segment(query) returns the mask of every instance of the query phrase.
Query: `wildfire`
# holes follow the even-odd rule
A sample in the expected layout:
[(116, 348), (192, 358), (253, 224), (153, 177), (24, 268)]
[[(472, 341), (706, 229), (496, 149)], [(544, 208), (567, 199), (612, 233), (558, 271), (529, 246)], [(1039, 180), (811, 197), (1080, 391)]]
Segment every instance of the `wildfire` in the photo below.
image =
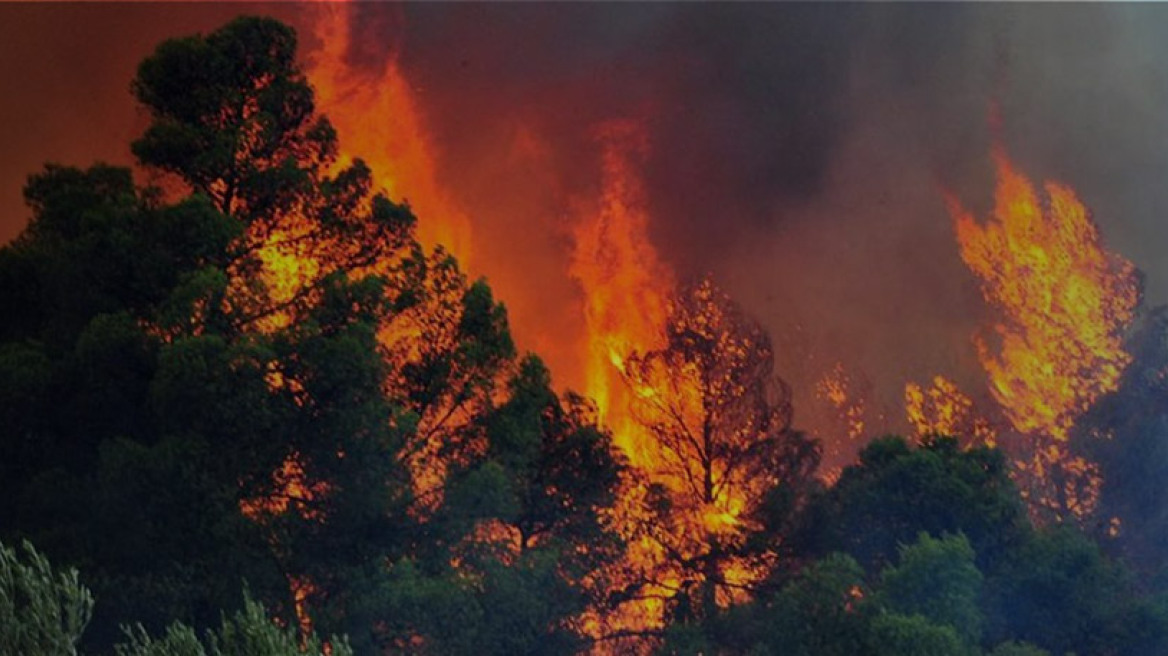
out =
[(984, 339), (977, 339), (979, 356), (989, 376), (993, 393), (1016, 428), (1023, 433), (1041, 433), (1063, 442), (1076, 418), (1101, 394), (1113, 391), (1130, 358), (1122, 347), (1122, 332), (1132, 319), (1140, 294), (1131, 262), (1104, 249), (1091, 215), (1068, 186), (1047, 182), (1041, 199), (1031, 182), (1018, 172), (1002, 152), (995, 153), (999, 180), (992, 217), (983, 225), (955, 202), (950, 203), (963, 260), (981, 280), (984, 298), (1002, 313), (1002, 320), (993, 327), (999, 342), (997, 355)]
[[(648, 238), (649, 217), (636, 165), (648, 147), (644, 136), (636, 123), (617, 121), (598, 131), (602, 149), (602, 183), (598, 205), (577, 225), (570, 273), (583, 288), (587, 362), (587, 394), (596, 400), (600, 417), (613, 431), (614, 442), (626, 456), (632, 469), (610, 519), (628, 543), (623, 561), (598, 577), (610, 592), (627, 600), (611, 612), (594, 612), (583, 618), (584, 629), (595, 636), (634, 635), (663, 627), (670, 599), (723, 606), (747, 598), (746, 590), (764, 574), (769, 564), (718, 552), (729, 545), (741, 543), (759, 486), (766, 487), (778, 471), (748, 477), (723, 460), (723, 449), (742, 447), (781, 422), (778, 415), (733, 428), (714, 424), (723, 411), (733, 415), (758, 358), (768, 373), (772, 355), (764, 334), (747, 331), (728, 298), (708, 281), (681, 292)], [(647, 649), (647, 644), (625, 645), (602, 643), (601, 651), (636, 652)], [(666, 503), (672, 510), (661, 517), (648, 509)], [(679, 436), (705, 434), (706, 446)], [(706, 563), (699, 574), (691, 569), (696, 562)]]
[(1131, 320), (1139, 300), (1139, 289), (1132, 263), (1106, 250), (1089, 212), (1069, 186), (1047, 182), (1041, 196), (999, 148), (994, 154), (998, 174), (993, 214), (982, 224), (952, 198), (949, 203), (963, 260), (981, 280), (984, 299), (1000, 313), (1000, 321), (994, 325), (995, 344), (979, 336), (975, 345), (990, 382), (991, 392), (1016, 430), (1034, 439), (1034, 456), (1027, 469), (1036, 479), (1053, 488), (1054, 505), (1078, 515), (1090, 510), (1092, 492), (1074, 493), (1083, 478), (1092, 478), (1092, 465), (1069, 457), (1064, 446), (1074, 422), (1100, 395), (1114, 390), (1131, 357), (1122, 349), (1122, 333)]
[(913, 382), (907, 383), (905, 389), (905, 406), (908, 421), (918, 437), (933, 435), (959, 436), (971, 438), (976, 442), (993, 447), (996, 443), (996, 432), (990, 422), (976, 412), (973, 400), (951, 381), (943, 376), (934, 376), (931, 386), (926, 389)]
[[(646, 154), (647, 140), (639, 125), (626, 120), (606, 124), (598, 133), (603, 149), (600, 207), (587, 209), (591, 216), (578, 224), (574, 234), (574, 249), (569, 272), (584, 290), (584, 313), (586, 328), (586, 394), (596, 401), (600, 419), (614, 429), (614, 438), (635, 466), (649, 465), (652, 455), (629, 415), (630, 393), (621, 378), (625, 360), (630, 353), (647, 351), (660, 344), (662, 327), (666, 322), (668, 298), (675, 287), (671, 270), (663, 264), (648, 238), (649, 218), (643, 189), (636, 171), (636, 162)], [(654, 395), (652, 388), (635, 390), (640, 395)]]
[[(346, 153), (360, 153), (373, 172), (374, 182), (396, 200), (405, 200), (427, 220), (418, 225), (419, 238), (429, 246), (442, 245), (426, 261), (431, 273), (423, 300), (380, 330), (379, 338), (394, 357), (394, 371), (426, 357), (428, 348), (439, 348), (451, 339), (458, 317), (457, 305), (465, 282), (445, 253), (452, 252), (464, 267), (471, 255), (469, 221), (439, 188), (433, 151), (423, 127), (413, 91), (403, 76), (397, 59), (389, 59), (380, 70), (364, 70), (349, 63), (351, 13), (349, 6), (339, 5), (321, 9), (314, 27), (321, 47), (308, 56), (307, 74), (314, 87), (319, 111), (329, 117), (346, 149), (334, 163), (331, 175), (341, 172), (354, 159)], [(250, 327), (265, 334), (289, 327), (296, 318), (289, 305), (334, 267), (349, 245), (323, 242), (312, 233), (311, 223), (296, 213), (285, 217), (279, 228), (249, 238), (255, 239), (255, 265), (262, 289), (245, 288), (243, 272), (234, 272), (229, 304), (246, 316), (253, 304), (275, 309), (257, 317)], [(239, 505), (243, 514), (258, 523), (290, 510), (309, 520), (325, 519), (312, 502), (328, 493), (327, 485), (309, 479), (297, 454), (292, 454), (272, 476), (275, 492), (266, 497), (243, 499)], [(407, 463), (423, 501), (432, 504), (444, 469), (434, 446), (442, 436), (431, 415), (420, 411), (419, 433), (431, 438), (415, 448)], [(289, 579), (296, 619), (305, 636), (312, 626), (307, 600), (315, 588), (306, 576)], [(298, 383), (273, 370), (266, 376), (270, 389), (301, 393)], [(373, 262), (372, 269), (385, 272), (394, 262)], [(400, 381), (389, 380), (386, 385), (392, 387)]]
[[(666, 600), (687, 592), (685, 574), (669, 564), (670, 553), (698, 561), (706, 541), (734, 543), (748, 520), (748, 503), (729, 486), (712, 497), (684, 506), (650, 536), (644, 529), (644, 507), (661, 491), (676, 498), (705, 471), (665, 450), (644, 419), (654, 408), (682, 424), (692, 424), (703, 412), (701, 371), (683, 368), (629, 374), (638, 355), (661, 349), (678, 285), (649, 239), (650, 215), (638, 168), (649, 149), (646, 134), (635, 121), (613, 121), (596, 131), (601, 153), (601, 179), (596, 204), (584, 208), (574, 230), (569, 275), (583, 288), (585, 390), (633, 471), (610, 519), (630, 545), (618, 571), (596, 575), (597, 585), (638, 589), (629, 602), (608, 617), (589, 615), (581, 620), (591, 634), (652, 629), (664, 626)], [(1023, 468), (1040, 481), (1054, 480), (1062, 507), (1089, 507), (1097, 494), (1099, 480), (1090, 462), (1068, 457), (1064, 445), (1075, 420), (1100, 395), (1112, 390), (1130, 358), (1122, 349), (1121, 334), (1133, 315), (1139, 295), (1132, 264), (1105, 250), (1088, 212), (1070, 188), (1049, 182), (1042, 197), (1001, 152), (997, 152), (998, 186), (993, 214), (983, 223), (950, 198), (962, 259), (981, 280), (984, 298), (1001, 313), (990, 340), (979, 337), (976, 346), (994, 397), (1016, 430), (1041, 442)], [(421, 218), (418, 237), (428, 246), (442, 245), (465, 268), (472, 255), (470, 221), (439, 184), (435, 154), (414, 93), (394, 56), (372, 70), (349, 62), (352, 13), (346, 5), (323, 9), (314, 29), (321, 45), (306, 62), (320, 111), (334, 123), (347, 153), (359, 153), (370, 165), (375, 181), (395, 199), (407, 201)], [(457, 268), (441, 264), (442, 250), (428, 260), (436, 274), (419, 303), (382, 327), (379, 337), (397, 371), (448, 345), (459, 316), (458, 293), (466, 283)], [(928, 389), (911, 382), (904, 388), (908, 421), (918, 434), (964, 434), (993, 446), (997, 433), (953, 382), (937, 375)], [(458, 405), (417, 409), (420, 437), (407, 461), (418, 496), (433, 508), (445, 473), (439, 453), (446, 444), (447, 429), (461, 420)], [(328, 265), (276, 230), (258, 251), (262, 278), (275, 305), (293, 296)], [(831, 407), (848, 441), (862, 439), (871, 415), (870, 392), (838, 363), (814, 386), (817, 398)], [(310, 518), (307, 502), (328, 490), (312, 488), (294, 457), (275, 476), (284, 494), (243, 503), (243, 512), (255, 520), (293, 508)], [(762, 575), (768, 563), (742, 561), (722, 565), (717, 603), (729, 604)], [(307, 622), (305, 601), (311, 581), (292, 581), (300, 623)], [(277, 313), (256, 324), (261, 332), (287, 327), (291, 315)], [(510, 544), (510, 535), (486, 528), (477, 539)], [(696, 333), (715, 325), (718, 317), (707, 317)], [(747, 345), (730, 345), (735, 352), (747, 353)], [(342, 153), (337, 170), (352, 159)]]
[[(574, 230), (574, 247), (569, 272), (584, 291), (586, 394), (596, 402), (599, 420), (613, 429), (614, 443), (624, 452), (632, 467), (641, 470), (654, 462), (652, 439), (634, 422), (630, 410), (635, 395), (650, 397), (657, 392), (646, 385), (632, 390), (622, 378), (628, 355), (658, 347), (667, 314), (667, 303), (674, 286), (672, 273), (661, 261), (648, 236), (649, 219), (644, 193), (636, 165), (649, 146), (640, 125), (631, 121), (617, 121), (605, 125), (597, 132), (602, 150), (601, 189), (597, 206), (581, 209), (585, 215)], [(620, 507), (614, 512), (613, 521), (621, 529), (628, 543), (626, 558), (619, 571), (597, 577), (606, 586), (632, 585), (643, 576), (639, 569), (664, 560), (662, 547), (647, 536), (633, 534), (630, 530), (646, 493), (645, 485), (630, 481), (620, 495)], [(606, 617), (591, 613), (584, 620), (585, 630), (594, 635), (627, 629), (660, 627), (664, 614), (664, 600), (676, 592), (679, 581), (667, 573), (633, 602)]]
[(367, 70), (349, 64), (352, 13), (347, 3), (342, 3), (322, 9), (314, 30), (322, 46), (307, 58), (307, 75), (314, 87), (318, 110), (330, 118), (343, 147), (338, 167), (353, 159), (347, 153), (358, 154), (370, 166), (376, 183), (396, 201), (407, 201), (416, 214), (427, 218), (418, 225), (418, 238), (429, 247), (440, 244), (456, 257), (465, 270), (472, 259), (470, 219), (456, 205), (439, 182), (433, 144), (425, 127), (414, 89), (407, 81), (396, 57), (390, 57), (379, 69)]

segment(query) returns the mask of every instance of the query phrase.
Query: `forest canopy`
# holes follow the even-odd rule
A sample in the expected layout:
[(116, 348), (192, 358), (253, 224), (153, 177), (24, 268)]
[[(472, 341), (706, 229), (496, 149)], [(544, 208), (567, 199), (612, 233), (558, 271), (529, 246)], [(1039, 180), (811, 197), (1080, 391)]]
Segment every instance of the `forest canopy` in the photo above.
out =
[(271, 18), (240, 18), (211, 33), (166, 41), (141, 64), (130, 88), (150, 122), (131, 150), (156, 186), (139, 184), (129, 168), (45, 166), (24, 187), (31, 218), (23, 234), (0, 250), (0, 538), (0, 645), (21, 654), (532, 654), (600, 653), (877, 655), (1152, 655), (1168, 650), (1163, 499), (1140, 496), (1168, 467), (1164, 448), (1168, 320), (1152, 311), (1130, 339), (1135, 363), (1069, 442), (1095, 458), (1105, 474), (1097, 516), (1129, 522), (1121, 536), (1091, 522), (1034, 522), (1003, 452), (962, 435), (878, 436), (836, 478), (818, 475), (822, 444), (797, 428), (790, 389), (775, 370), (771, 337), (710, 278), (676, 288), (656, 347), (629, 354), (620, 373), (637, 401), (632, 416), (658, 450), (653, 482), (621, 452), (592, 399), (555, 389), (547, 364), (516, 349), (505, 308), (484, 280), (471, 280), (447, 251), (419, 244), (413, 208), (378, 189), (368, 164), (340, 159), (338, 138), (297, 61), (297, 35)]

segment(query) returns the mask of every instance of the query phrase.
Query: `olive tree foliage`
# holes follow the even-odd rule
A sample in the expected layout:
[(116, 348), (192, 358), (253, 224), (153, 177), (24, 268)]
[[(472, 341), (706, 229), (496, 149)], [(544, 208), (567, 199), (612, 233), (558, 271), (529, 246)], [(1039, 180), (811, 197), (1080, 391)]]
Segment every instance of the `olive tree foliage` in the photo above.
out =
[(0, 543), (0, 644), (6, 652), (28, 656), (61, 656), (78, 654), (76, 646), (91, 617), (94, 600), (88, 589), (81, 584), (76, 570), (55, 571), (46, 558), (35, 550), (29, 542), (24, 542), (19, 552)]
[[(91, 617), (95, 601), (89, 589), (80, 582), (77, 570), (56, 568), (28, 542), (24, 542), (19, 550), (0, 543), (0, 652), (25, 656), (74, 656), (81, 653), (76, 646)], [(161, 637), (153, 639), (141, 625), (124, 629), (127, 640), (113, 649), (118, 656), (305, 656), (353, 656), (346, 639), (334, 637), (324, 644), (313, 631), (303, 637), (296, 628), (281, 627), (267, 615), (262, 605), (245, 594), (245, 606), (231, 617), (223, 616), (219, 628), (200, 639), (191, 627), (181, 622), (173, 622)]]
[(247, 598), (242, 609), (230, 617), (223, 616), (219, 629), (207, 632), (201, 640), (194, 629), (180, 622), (170, 625), (162, 636), (153, 639), (140, 625), (126, 630), (127, 641), (117, 646), (115, 650), (116, 656), (352, 656), (353, 652), (346, 639), (333, 637), (328, 643), (322, 642), (314, 632), (303, 638), (295, 628), (281, 627), (271, 620), (260, 603)]

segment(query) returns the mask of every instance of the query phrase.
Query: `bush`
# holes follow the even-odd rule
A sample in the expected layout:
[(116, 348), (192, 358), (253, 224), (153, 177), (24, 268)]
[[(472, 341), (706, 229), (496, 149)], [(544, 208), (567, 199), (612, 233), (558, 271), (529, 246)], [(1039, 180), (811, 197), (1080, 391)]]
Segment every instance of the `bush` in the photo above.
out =
[(94, 601), (90, 591), (79, 582), (77, 570), (71, 569), (56, 573), (45, 557), (37, 552), (27, 541), (22, 544), (23, 558), (15, 550), (0, 543), (0, 644), (10, 653), (26, 656), (57, 656), (77, 654), (76, 645), (91, 617)]

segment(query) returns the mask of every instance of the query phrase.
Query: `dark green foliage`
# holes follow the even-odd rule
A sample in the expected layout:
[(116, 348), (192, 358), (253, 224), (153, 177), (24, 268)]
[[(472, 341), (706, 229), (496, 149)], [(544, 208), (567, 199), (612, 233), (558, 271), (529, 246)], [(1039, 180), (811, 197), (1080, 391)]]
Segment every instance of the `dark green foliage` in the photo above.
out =
[(1168, 361), (1168, 308), (1161, 307), (1145, 314), (1125, 345), (1133, 360), (1124, 373), (1115, 392), (1101, 398), (1077, 424), (1073, 443), (1099, 465), (1103, 478), (1099, 509), (1096, 514), (1100, 534), (1105, 536), (1112, 517), (1120, 520), (1118, 535), (1107, 541), (1144, 574), (1154, 579), (1158, 588), (1164, 591), (1168, 578), (1168, 554), (1163, 547), (1168, 541), (1168, 487), (1153, 482), (1168, 478), (1168, 379), (1164, 374)]
[[(239, 580), (245, 575), (266, 592), (279, 577), (271, 568), (262, 536), (238, 516), (238, 481), (260, 461), (238, 456), (272, 436), (262, 372), (237, 365), (253, 357), (256, 345), (231, 344), (210, 334), (167, 340), (168, 324), (151, 324), (179, 306), (190, 316), (194, 302), (175, 299), (184, 282), (198, 276), (239, 232), (207, 204), (196, 200), (169, 207), (158, 206), (151, 193), (134, 188), (127, 171), (98, 166), (88, 171), (54, 167), (31, 179), (26, 192), (35, 217), (24, 234), (0, 253), (0, 276), (14, 285), (0, 294), (6, 315), (24, 319), (6, 324), (1, 350), (3, 394), (14, 401), (0, 434), (3, 468), (0, 514), (5, 537), (29, 536), (59, 561), (79, 565), (100, 599), (88, 640), (105, 645), (116, 637), (118, 620), (211, 619), (218, 608), (237, 604)], [(207, 410), (222, 405), (222, 416)]]
[[(778, 593), (773, 600), (763, 602), (756, 617), (762, 623), (755, 629), (762, 634), (751, 636), (752, 640), (766, 646), (769, 653), (808, 656), (840, 656), (862, 653), (866, 642), (868, 610), (863, 603), (864, 595), (868, 594), (863, 571), (852, 558), (839, 554), (832, 554), (808, 567)], [(743, 635), (745, 631), (737, 630), (731, 634)]]
[(978, 650), (962, 642), (956, 630), (950, 626), (934, 624), (925, 618), (918, 615), (908, 616), (891, 613), (877, 616), (872, 621), (870, 629), (870, 656), (976, 656)]
[(153, 312), (168, 301), (174, 288), (222, 255), (227, 245), (241, 233), (236, 223), (197, 198), (171, 206), (159, 206), (152, 193), (134, 188), (128, 170), (99, 165), (84, 170), (49, 165), (43, 173), (31, 177), (24, 193), (34, 215), (27, 229), (0, 257), (0, 305), (6, 318), (0, 334), (6, 340), (34, 335), (52, 349), (68, 348), (88, 321), (98, 314), (128, 311), (136, 317)]
[[(311, 93), (294, 64), (292, 31), (268, 19), (242, 19), (211, 35), (169, 42), (143, 64), (133, 88), (155, 120), (135, 149), (144, 163), (178, 174), (197, 194), (167, 205), (156, 190), (136, 188), (128, 170), (97, 165), (86, 171), (52, 166), (30, 180), (25, 193), (34, 215), (26, 232), (0, 252), (0, 309), (11, 318), (0, 329), (0, 393), (5, 401), (0, 437), (0, 532), (6, 539), (28, 535), (61, 562), (78, 564), (100, 600), (87, 641), (100, 648), (114, 642), (121, 622), (141, 622), (153, 631), (176, 619), (202, 628), (239, 606), (242, 581), (289, 619), (288, 577), (313, 576), (322, 615), (340, 617), (354, 601), (336, 592), (350, 572), (385, 558), (400, 542), (403, 476), (395, 456), (403, 438), (390, 427), (395, 410), (381, 391), (385, 373), (374, 335), (390, 304), (383, 280), (324, 271), (292, 305), (275, 305), (256, 274), (254, 248), (269, 230), (308, 220), (307, 233), (343, 266), (352, 267), (412, 245), (412, 216), (403, 208), (370, 196), (369, 172), (358, 164), (329, 179), (322, 172), (335, 148), (331, 130), (312, 113)], [(292, 457), (329, 493), (313, 522), (304, 518), (302, 503), (262, 522), (242, 516), (241, 503), (285, 492), (272, 474)], [(277, 311), (296, 319), (288, 330), (261, 333), (248, 328), (255, 319)], [(299, 388), (272, 386), (275, 373), (297, 381)]]
[(581, 608), (584, 600), (565, 580), (558, 570), (555, 554), (548, 551), (529, 551), (508, 562), (480, 555), (474, 565), (437, 576), (425, 573), (411, 562), (402, 562), (394, 567), (382, 600), (383, 620), (387, 628), (381, 647), (390, 653), (455, 655), (574, 654), (584, 645), (564, 621)]
[(975, 644), (980, 640), (983, 621), (979, 603), (983, 578), (974, 563), (975, 553), (963, 534), (935, 539), (923, 533), (914, 544), (901, 547), (897, 566), (886, 568), (881, 574), (879, 602), (891, 611), (905, 615), (919, 615), (935, 624), (952, 628), (965, 644)]
[(867, 568), (881, 567), (893, 561), (899, 545), (912, 543), (922, 531), (934, 535), (964, 533), (977, 554), (979, 567), (991, 562), (1019, 539), (1027, 520), (1009, 475), (1003, 454), (988, 448), (961, 449), (954, 438), (935, 438), (914, 449), (898, 436), (874, 440), (861, 452), (859, 464), (846, 468), (835, 486), (820, 497), (808, 514), (808, 528), (803, 536), (815, 554), (841, 550), (851, 554)]
[(717, 653), (717, 648), (715, 644), (706, 633), (706, 628), (700, 625), (685, 623), (673, 623), (666, 627), (661, 645), (655, 653), (665, 656), (701, 656), (705, 654)]
[(240, 18), (210, 35), (169, 40), (140, 65), (132, 87), (135, 97), (152, 113), (153, 123), (132, 148), (140, 162), (179, 175), (195, 191), (210, 197), (222, 214), (238, 216), (248, 224), (291, 210), (313, 192), (313, 170), (335, 157), (335, 133), (326, 121), (315, 115), (312, 92), (295, 62), (296, 36), (290, 28), (268, 18)]
[[(413, 635), (433, 653), (575, 653), (581, 641), (564, 622), (598, 600), (597, 591), (583, 587), (581, 579), (618, 554), (618, 541), (602, 524), (600, 513), (613, 503), (621, 472), (607, 435), (595, 425), (594, 415), (574, 396), (562, 401), (551, 389), (549, 372), (535, 356), (524, 359), (507, 385), (508, 394), (503, 403), (483, 415), (481, 428), (486, 439), (486, 453), (451, 471), (444, 506), (430, 524), (451, 551), (431, 553), (419, 567), (412, 565), (397, 572), (404, 582), (391, 595), (394, 602), (385, 615), (398, 626), (397, 635)], [(463, 620), (449, 622), (442, 608), (414, 614), (408, 609), (452, 602)], [(474, 532), (477, 526), (491, 532), (490, 538), (459, 539)], [(452, 555), (461, 565), (455, 570), (447, 565)]]
[(1023, 640), (1056, 654), (1073, 652), (1082, 656), (1112, 654), (1159, 654), (1168, 642), (1168, 617), (1163, 606), (1152, 602), (1137, 592), (1125, 568), (1107, 559), (1096, 545), (1084, 536), (1068, 528), (1057, 528), (1037, 533), (1003, 559), (1001, 566), (987, 577), (987, 636), (992, 644), (1006, 639)]
[[(611, 537), (601, 526), (600, 512), (613, 504), (622, 469), (608, 435), (599, 428), (589, 410), (579, 398), (571, 397), (562, 402), (552, 390), (549, 372), (537, 358), (529, 357), (520, 363), (518, 372), (508, 385), (510, 394), (506, 402), (485, 419), (489, 446), (485, 463), (497, 463), (508, 483), (515, 508), (514, 515), (499, 514), (518, 529), (521, 548), (552, 547), (563, 551), (562, 565), (570, 568), (573, 576), (581, 576), (591, 570), (600, 560), (590, 558), (612, 547)], [(578, 546), (588, 546), (588, 553), (578, 553)]]
[[(688, 653), (688, 645), (708, 643), (717, 646), (716, 653), (809, 656), (891, 656), (903, 654), (977, 655), (976, 638), (969, 629), (980, 621), (976, 605), (981, 576), (972, 565), (972, 552), (963, 538), (933, 539), (924, 534), (918, 543), (901, 548), (902, 563), (886, 572), (875, 589), (867, 586), (865, 573), (852, 557), (836, 553), (808, 565), (778, 591), (748, 604), (725, 612), (699, 632), (696, 627), (668, 631), (663, 653)], [(956, 573), (957, 582), (944, 578)]]

